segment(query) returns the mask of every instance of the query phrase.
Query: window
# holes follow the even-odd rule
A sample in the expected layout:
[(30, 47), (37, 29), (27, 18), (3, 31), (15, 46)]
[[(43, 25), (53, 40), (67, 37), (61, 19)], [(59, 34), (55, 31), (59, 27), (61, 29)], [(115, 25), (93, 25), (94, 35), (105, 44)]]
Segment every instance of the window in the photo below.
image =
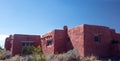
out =
[(114, 40), (113, 38), (112, 43), (113, 44), (118, 44), (120, 42), (118, 40)]
[(99, 36), (94, 36), (94, 42), (97, 43), (100, 41), (99, 38)]
[(22, 45), (23, 47), (28, 46), (33, 46), (33, 43), (31, 42), (22, 42)]
[(47, 40), (47, 46), (52, 45), (52, 39), (48, 39), (50, 40)]
[(29, 46), (30, 43), (28, 42), (27, 41), (26, 46)]
[(33, 46), (33, 43), (30, 43), (30, 46)]
[(26, 46), (26, 44), (24, 43), (22, 43), (22, 46)]

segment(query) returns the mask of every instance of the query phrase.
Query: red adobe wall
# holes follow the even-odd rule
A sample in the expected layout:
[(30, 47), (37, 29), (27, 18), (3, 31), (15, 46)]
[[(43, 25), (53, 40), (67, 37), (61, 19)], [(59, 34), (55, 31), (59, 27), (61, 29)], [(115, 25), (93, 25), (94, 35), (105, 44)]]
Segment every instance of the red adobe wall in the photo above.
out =
[(112, 32), (113, 41), (114, 40), (115, 40), (119, 42), (119, 43), (115, 44), (111, 44), (110, 46), (110, 50), (111, 54), (110, 52), (111, 56), (120, 56), (120, 38), (120, 34), (115, 32)]
[(11, 42), (9, 37), (7, 37), (5, 41), (5, 46), (4, 46), (6, 50), (10, 50), (11, 46)]
[[(9, 47), (11, 52), (13, 56), (17, 54), (20, 54), (22, 49), (22, 42), (31, 42), (31, 40), (36, 48), (39, 44), (41, 47), (41, 43), (40, 36), (38, 35), (24, 35), (16, 34), (12, 36), (12, 39), (8, 40), (11, 42), (11, 46)], [(10, 49), (10, 47), (11, 47), (11, 48)]]
[(118, 48), (118, 52), (119, 50), (118, 56), (120, 56), (120, 33), (117, 33), (117, 40), (119, 41)]
[[(84, 35), (85, 39), (84, 41), (85, 45), (85, 48), (84, 46), (85, 50), (85, 56), (95, 55), (96, 56), (109, 56), (110, 52), (109, 51), (109, 47), (111, 43), (112, 38), (111, 35), (111, 30), (107, 27), (102, 26), (88, 25), (84, 25), (84, 31), (85, 37)], [(97, 44), (94, 40), (95, 35), (98, 35), (99, 39), (99, 41)]]
[(4, 44), (5, 49), (11, 51), (11, 48), (13, 39), (13, 35), (11, 35), (5, 39), (5, 46)]
[[(79, 51), (79, 55), (84, 57), (85, 56), (89, 56), (93, 55), (98, 56), (120, 56), (120, 43), (114, 44), (112, 44), (112, 40), (114, 40), (114, 39), (120, 42), (120, 34), (116, 33), (114, 29), (109, 29), (109, 27), (102, 26), (90, 25), (85, 24), (83, 25), (77, 26), (73, 28), (69, 29), (68, 33), (73, 46), (75, 48)], [(97, 34), (99, 37), (99, 42), (95, 42), (94, 39), (94, 38)]]
[(76, 27), (69, 29), (68, 33), (73, 46), (73, 48), (77, 49), (79, 52), (80, 56), (84, 56), (84, 25), (79, 25), (81, 26), (76, 26)]
[[(50, 32), (42, 36), (41, 42), (42, 48), (43, 53), (49, 53), (54, 54), (54, 35), (55, 31), (51, 31), (53, 32)], [(52, 38), (52, 45), (48, 46), (47, 45), (47, 39), (50, 39), (48, 38)]]
[[(42, 41), (42, 47), (43, 53), (53, 53), (51, 54), (58, 53), (63, 53), (73, 48), (72, 47), (72, 46), (69, 40), (68, 41), (67, 28), (65, 25), (63, 28), (65, 30), (55, 30), (44, 35), (43, 34)], [(46, 46), (47, 42), (47, 39), (51, 38), (52, 38), (52, 45), (48, 46)]]
[(67, 35), (66, 34), (64, 30), (55, 30), (55, 45), (54, 43), (55, 49), (55, 53), (62, 53), (66, 52), (67, 49), (66, 44), (67, 43), (66, 40)]

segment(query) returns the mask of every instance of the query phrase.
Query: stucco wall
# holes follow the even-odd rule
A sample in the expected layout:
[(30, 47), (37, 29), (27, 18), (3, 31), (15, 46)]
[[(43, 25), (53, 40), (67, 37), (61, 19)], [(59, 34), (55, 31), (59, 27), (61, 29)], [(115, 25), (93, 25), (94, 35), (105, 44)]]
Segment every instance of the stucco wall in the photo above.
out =
[[(16, 34), (12, 36), (14, 38), (8, 40), (11, 42), (10, 45), (11, 43), (10, 50), (12, 54), (12, 55), (19, 54), (21, 53), (22, 49), (22, 42), (33, 42), (34, 46), (36, 47), (40, 45), (41, 47), (41, 40), (39, 35), (24, 35)], [(10, 37), (9, 36), (9, 38), (10, 38)]]
[[(72, 47), (70, 43), (70, 42), (67, 41), (67, 36), (68, 38), (67, 31), (68, 30), (55, 30), (53, 31), (48, 33), (42, 36), (42, 47), (43, 53), (53, 53), (51, 54), (58, 53), (63, 53), (71, 49), (72, 49)], [(48, 46), (46, 46), (47, 42), (46, 38), (48, 37), (49, 39), (49, 36), (52, 37), (52, 45)], [(68, 47), (68, 45), (69, 45), (69, 46)]]
[(68, 34), (70, 38), (71, 42), (73, 46), (73, 48), (77, 49), (79, 52), (80, 56), (84, 56), (84, 28), (83, 30), (84, 26), (85, 25), (79, 25), (81, 26), (77, 26), (73, 28), (69, 29)]
[[(85, 42), (84, 46), (85, 44), (84, 50), (85, 48), (85, 56), (95, 55), (96, 56), (109, 56), (110, 51), (109, 53), (109, 47), (112, 39), (110, 29), (107, 27), (102, 26), (88, 25), (84, 25), (84, 33), (85, 37), (84, 44)], [(94, 40), (95, 35), (98, 35), (99, 39), (100, 40), (96, 43)]]
[[(49, 53), (54, 54), (54, 37), (55, 31), (53, 29), (53, 31), (43, 35), (41, 41), (42, 45), (42, 49), (43, 53)], [(51, 37), (52, 39), (52, 45), (48, 46), (47, 45), (47, 38), (48, 38)]]
[(11, 46), (11, 42), (9, 37), (8, 36), (5, 40), (5, 46), (4, 46), (6, 50), (10, 50)]

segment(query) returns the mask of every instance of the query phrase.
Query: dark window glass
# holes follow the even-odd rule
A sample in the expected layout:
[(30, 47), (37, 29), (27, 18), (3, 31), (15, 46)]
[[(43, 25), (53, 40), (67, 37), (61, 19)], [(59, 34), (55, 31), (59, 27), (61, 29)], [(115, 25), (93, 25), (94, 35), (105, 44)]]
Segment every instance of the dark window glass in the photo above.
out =
[(25, 46), (25, 43), (22, 43), (22, 46)]
[(118, 44), (120, 42), (118, 40), (114, 40), (113, 38), (112, 43), (113, 44)]
[(52, 40), (50, 39), (51, 40), (47, 40), (47, 46), (52, 45)]
[(29, 42), (28, 43), (27, 41), (26, 46), (29, 46)]
[(25, 46), (33, 46), (33, 43), (31, 42), (23, 42), (22, 44), (23, 48)]
[(94, 36), (94, 40), (97, 44), (99, 41), (99, 37), (98, 36)]
[(33, 46), (33, 43), (30, 43), (30, 46)]

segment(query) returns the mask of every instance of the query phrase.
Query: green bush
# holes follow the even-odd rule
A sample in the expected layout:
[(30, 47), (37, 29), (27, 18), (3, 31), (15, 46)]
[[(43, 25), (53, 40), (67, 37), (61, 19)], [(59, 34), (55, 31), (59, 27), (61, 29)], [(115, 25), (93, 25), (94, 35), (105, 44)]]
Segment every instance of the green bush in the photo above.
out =
[(42, 50), (40, 46), (36, 47), (37, 48), (34, 47), (33, 53), (35, 57), (35, 59), (34, 57), (35, 61), (47, 61), (44, 59), (46, 59), (43, 53), (42, 54)]
[(27, 47), (23, 47), (22, 50), (22, 55), (33, 55), (33, 58), (30, 59), (30, 61), (45, 61), (45, 57), (44, 54), (43, 54), (40, 46), (36, 47), (30, 46), (25, 46)]
[(36, 47), (35, 46), (32, 52), (34, 54), (42, 54), (42, 50), (40, 46)]
[(22, 55), (28, 55), (33, 54), (34, 48), (33, 46), (26, 46), (22, 48)]

